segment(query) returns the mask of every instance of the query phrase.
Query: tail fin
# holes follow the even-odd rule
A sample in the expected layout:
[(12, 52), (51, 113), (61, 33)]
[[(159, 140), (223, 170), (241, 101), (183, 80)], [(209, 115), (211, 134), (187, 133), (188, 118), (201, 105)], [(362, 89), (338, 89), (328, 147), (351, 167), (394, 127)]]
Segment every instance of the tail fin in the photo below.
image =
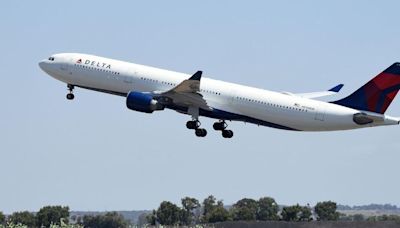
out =
[(347, 97), (337, 101), (331, 102), (333, 103), (344, 106), (359, 110), (369, 111), (383, 114), (387, 109), (395, 97), (397, 93), (400, 88), (400, 63), (397, 62), (392, 65), (356, 91)]

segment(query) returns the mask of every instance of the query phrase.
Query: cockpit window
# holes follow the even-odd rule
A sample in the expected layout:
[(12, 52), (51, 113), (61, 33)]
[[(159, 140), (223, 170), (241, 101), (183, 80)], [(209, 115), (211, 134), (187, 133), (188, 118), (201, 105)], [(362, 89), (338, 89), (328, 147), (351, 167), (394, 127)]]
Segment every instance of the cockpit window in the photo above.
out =
[(54, 61), (54, 57), (49, 57), (48, 60), (53, 61)]

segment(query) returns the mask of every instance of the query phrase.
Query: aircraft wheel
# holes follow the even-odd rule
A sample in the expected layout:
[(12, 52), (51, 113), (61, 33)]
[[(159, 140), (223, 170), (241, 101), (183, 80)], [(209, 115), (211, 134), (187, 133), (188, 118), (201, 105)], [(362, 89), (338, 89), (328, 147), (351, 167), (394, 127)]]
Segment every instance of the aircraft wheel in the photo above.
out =
[(226, 123), (224, 122), (215, 122), (213, 125), (214, 130), (224, 130), (226, 127)]
[(66, 96), (67, 99), (69, 100), (73, 100), (74, 98), (74, 94), (70, 93), (69, 92)]
[(197, 129), (200, 125), (198, 121), (187, 121), (186, 126), (188, 129)]
[(233, 131), (229, 130), (223, 130), (222, 132), (222, 136), (225, 138), (232, 138), (233, 136)]
[(206, 130), (201, 128), (197, 128), (195, 131), (196, 136), (201, 137), (205, 137), (207, 135), (207, 131)]

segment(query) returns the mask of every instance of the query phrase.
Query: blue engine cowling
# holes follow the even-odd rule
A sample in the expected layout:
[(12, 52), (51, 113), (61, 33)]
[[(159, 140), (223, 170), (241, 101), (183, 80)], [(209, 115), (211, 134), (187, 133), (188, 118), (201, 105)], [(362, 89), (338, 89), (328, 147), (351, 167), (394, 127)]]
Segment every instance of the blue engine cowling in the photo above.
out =
[(156, 99), (155, 101), (151, 95), (139, 92), (132, 91), (128, 93), (128, 94), (126, 102), (127, 107), (132, 110), (148, 113), (151, 113), (156, 110), (163, 110), (164, 106), (160, 104)]

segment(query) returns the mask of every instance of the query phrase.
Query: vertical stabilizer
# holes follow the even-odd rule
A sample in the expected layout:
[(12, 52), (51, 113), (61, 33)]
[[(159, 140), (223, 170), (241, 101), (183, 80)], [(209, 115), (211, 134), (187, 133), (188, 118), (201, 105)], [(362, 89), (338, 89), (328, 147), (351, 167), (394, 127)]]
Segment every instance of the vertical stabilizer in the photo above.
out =
[(396, 62), (384, 71), (371, 80), (366, 84), (353, 93), (347, 97), (337, 101), (331, 102), (333, 103), (344, 106), (359, 110), (363, 110), (383, 114), (385, 112), (397, 94), (400, 87), (400, 63)]

